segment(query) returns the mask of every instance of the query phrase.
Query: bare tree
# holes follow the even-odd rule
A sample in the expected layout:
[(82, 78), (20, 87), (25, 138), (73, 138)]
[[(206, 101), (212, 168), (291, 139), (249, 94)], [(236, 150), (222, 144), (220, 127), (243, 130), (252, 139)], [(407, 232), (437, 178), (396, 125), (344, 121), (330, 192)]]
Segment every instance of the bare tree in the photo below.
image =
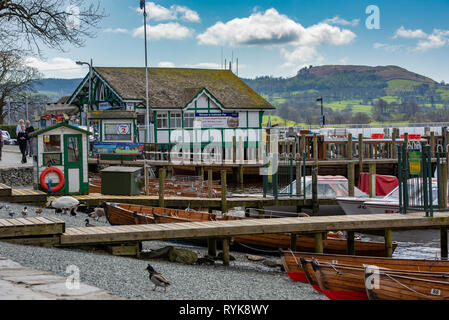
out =
[(7, 110), (3, 110), (7, 100), (9, 100), (13, 97), (19, 95), (21, 92), (33, 90), (32, 81), (40, 79), (41, 75), (36, 69), (26, 65), (20, 56), (11, 52), (0, 51), (0, 106), (1, 110), (0, 117), (0, 124), (2, 124), (7, 113)]
[(79, 47), (84, 45), (85, 37), (93, 37), (96, 35), (90, 30), (98, 25), (100, 21), (105, 15), (99, 4), (85, 4), (86, 0), (0, 0), (0, 45), (4, 48), (13, 45), (15, 48), (19, 42), (23, 42), (26, 48), (19, 48), (41, 53), (40, 47), (42, 45), (64, 51), (64, 45), (68, 43)]

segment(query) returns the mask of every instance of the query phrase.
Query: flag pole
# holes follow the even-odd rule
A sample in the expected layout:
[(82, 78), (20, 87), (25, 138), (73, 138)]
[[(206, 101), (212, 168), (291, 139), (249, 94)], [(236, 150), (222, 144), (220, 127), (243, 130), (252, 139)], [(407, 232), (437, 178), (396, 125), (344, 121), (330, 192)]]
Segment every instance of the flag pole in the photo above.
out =
[(144, 20), (144, 27), (145, 49), (145, 62), (146, 84), (146, 143), (150, 143), (150, 124), (149, 117), (150, 119), (149, 106), (149, 89), (148, 70), (148, 66), (147, 45), (147, 29), (146, 22), (147, 18), (146, 7), (146, 2), (145, 0), (141, 0), (140, 4), (142, 9), (143, 6)]

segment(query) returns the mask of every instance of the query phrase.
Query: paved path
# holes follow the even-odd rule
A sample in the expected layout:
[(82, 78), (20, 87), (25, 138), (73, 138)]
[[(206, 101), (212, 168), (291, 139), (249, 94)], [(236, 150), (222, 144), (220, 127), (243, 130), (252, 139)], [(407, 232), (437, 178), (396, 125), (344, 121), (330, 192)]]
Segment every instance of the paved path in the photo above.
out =
[(2, 154), (2, 159), (0, 162), (0, 169), (3, 168), (13, 168), (28, 167), (32, 167), (33, 163), (33, 159), (29, 157), (27, 157), (27, 163), (22, 165), (21, 160), (22, 156), (21, 155), (20, 150), (18, 145), (6, 145), (3, 147)]
[(123, 299), (101, 289), (81, 283), (77, 289), (70, 289), (66, 284), (67, 279), (63, 277), (53, 275), (52, 273), (27, 268), (13, 261), (6, 258), (0, 257), (0, 300), (121, 300)]

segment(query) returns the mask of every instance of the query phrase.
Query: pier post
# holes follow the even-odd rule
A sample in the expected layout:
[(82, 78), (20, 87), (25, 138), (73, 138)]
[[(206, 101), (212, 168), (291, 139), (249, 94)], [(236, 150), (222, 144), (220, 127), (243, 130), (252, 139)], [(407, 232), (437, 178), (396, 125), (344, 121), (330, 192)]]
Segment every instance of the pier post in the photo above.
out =
[(347, 254), (350, 255), (355, 255), (355, 246), (354, 235), (354, 231), (347, 231)]
[(217, 255), (217, 239), (213, 238), (209, 238), (207, 239), (208, 245), (208, 255), (212, 257), (216, 257)]
[(290, 238), (290, 248), (292, 251), (296, 251), (297, 235), (296, 233), (291, 233)]
[(299, 197), (300, 197), (301, 193), (301, 182), (302, 176), (301, 160), (297, 158), (296, 161), (296, 196)]
[(321, 232), (317, 232), (319, 233), (315, 233), (315, 242), (314, 240), (315, 246), (315, 253), (322, 253), (324, 252), (323, 243), (323, 233)]
[(376, 196), (376, 163), (370, 163), (369, 166), (369, 196), (372, 198)]
[(244, 191), (244, 168), (243, 164), (241, 164), (238, 169), (239, 172), (238, 177), (239, 182), (242, 192)]
[(432, 131), (430, 133), (430, 140), (431, 154), (431, 158), (435, 158), (435, 133), (436, 132)]
[(232, 138), (232, 162), (235, 163), (236, 163), (236, 138), (235, 134)]
[(352, 134), (350, 133), (348, 133), (347, 149), (346, 151), (347, 155), (347, 159), (350, 160), (352, 160), (353, 159), (353, 155), (352, 150), (353, 150), (352, 145)]
[(148, 196), (149, 196), (149, 170), (146, 159), (145, 157), (144, 164), (144, 181), (145, 195)]
[(225, 266), (229, 266), (230, 262), (230, 240), (229, 238), (225, 238), (222, 240), (223, 258), (223, 265)]
[(397, 158), (397, 154), (396, 139), (398, 135), (398, 130), (397, 128), (393, 128), (392, 135), (391, 153), (392, 160)]
[(317, 181), (318, 177), (318, 166), (314, 165), (312, 168), (312, 207), (313, 215), (315, 215), (318, 213), (319, 209)]
[(448, 260), (448, 227), (446, 226), (441, 226), (440, 229), (440, 239), (441, 255), (441, 259), (444, 260)]
[(408, 134), (406, 131), (404, 134), (404, 143), (406, 147), (405, 147), (407, 151), (409, 139), (408, 138)]
[(363, 172), (363, 135), (361, 132), (358, 137), (359, 145), (359, 174)]
[(212, 176), (213, 178), (213, 173), (211, 169), (208, 169), (208, 197), (211, 198), (213, 197), (212, 186), (213, 180)]
[(392, 233), (392, 229), (385, 229), (384, 234), (385, 243), (385, 247), (386, 257), (390, 257), (391, 259), (393, 252), (393, 246)]
[(164, 183), (166, 175), (166, 169), (164, 168), (159, 168), (158, 174), (159, 178), (159, 191), (158, 189), (159, 195), (159, 207), (165, 207), (164, 192)]
[(222, 212), (224, 215), (227, 211), (227, 191), (226, 186), (227, 188), (226, 181), (226, 170), (222, 170), (221, 173), (221, 181), (222, 193), (222, 197), (221, 206)]
[(347, 166), (348, 185), (348, 195), (350, 196), (354, 196), (355, 180), (355, 165), (353, 162), (349, 162)]

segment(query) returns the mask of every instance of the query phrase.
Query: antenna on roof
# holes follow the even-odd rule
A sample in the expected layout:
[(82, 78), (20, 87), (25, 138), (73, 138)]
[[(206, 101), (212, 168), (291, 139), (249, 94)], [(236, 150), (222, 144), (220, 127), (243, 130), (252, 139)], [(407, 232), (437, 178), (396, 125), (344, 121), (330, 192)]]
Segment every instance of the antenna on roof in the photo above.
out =
[(230, 60), (229, 65), (229, 71), (233, 72), (232, 71), (232, 63)]
[(224, 65), (223, 69), (226, 69), (226, 63), (227, 65), (226, 57), (224, 61)]
[(239, 70), (239, 61), (237, 57), (236, 60), (236, 72), (238, 78)]

